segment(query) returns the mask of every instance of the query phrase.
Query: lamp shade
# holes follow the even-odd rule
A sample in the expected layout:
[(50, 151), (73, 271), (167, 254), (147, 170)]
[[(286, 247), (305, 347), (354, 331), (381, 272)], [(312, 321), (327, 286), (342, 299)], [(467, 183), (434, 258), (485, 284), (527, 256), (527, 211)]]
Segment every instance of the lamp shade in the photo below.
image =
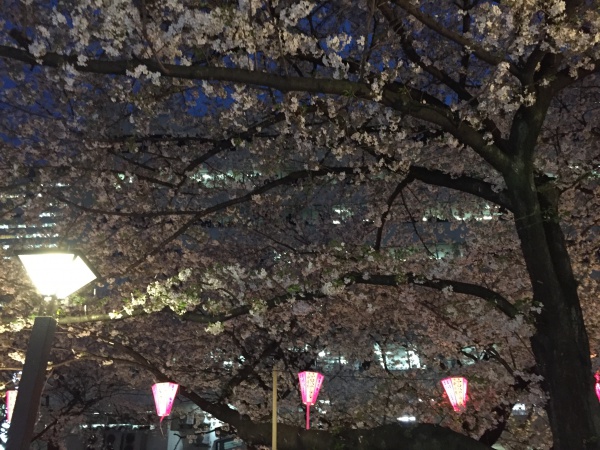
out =
[(306, 429), (308, 430), (310, 426), (310, 406), (315, 404), (324, 379), (323, 375), (317, 372), (304, 371), (298, 374), (301, 392), (302, 401), (306, 406)]
[(21, 262), (25, 268), (32, 282), (40, 294), (44, 296), (54, 296), (61, 299), (65, 298), (97, 278), (94, 272), (80, 255), (75, 252), (46, 251), (48, 252), (33, 252), (23, 253), (18, 255)]
[(453, 407), (454, 411), (460, 412), (466, 408), (467, 394), (467, 379), (463, 377), (451, 377), (440, 380), (444, 388)]
[(596, 373), (595, 376), (596, 381), (595, 386), (595, 392), (598, 399), (600, 402), (600, 373)]
[(179, 385), (175, 383), (167, 382), (157, 383), (152, 386), (152, 390), (156, 408), (157, 415), (161, 417), (161, 421), (170, 414)]
[(298, 374), (301, 392), (302, 400), (304, 404), (309, 406), (315, 404), (321, 387), (323, 382), (324, 376), (317, 372), (313, 372), (305, 371)]
[(6, 422), (10, 423), (11, 421), (12, 415), (14, 408), (18, 391), (14, 390), (7, 390), (5, 396), (6, 394)]

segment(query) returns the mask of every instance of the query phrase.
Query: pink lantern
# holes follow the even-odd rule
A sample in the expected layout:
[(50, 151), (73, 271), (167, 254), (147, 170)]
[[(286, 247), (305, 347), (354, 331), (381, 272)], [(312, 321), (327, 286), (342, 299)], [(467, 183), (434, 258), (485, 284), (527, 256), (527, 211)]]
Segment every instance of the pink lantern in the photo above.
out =
[(600, 402), (600, 373), (596, 373), (595, 376), (596, 381), (595, 386), (595, 391), (598, 399)]
[(179, 385), (175, 383), (167, 382), (153, 384), (152, 388), (157, 414), (161, 418), (160, 421), (170, 414)]
[(310, 426), (310, 406), (315, 404), (321, 387), (323, 382), (324, 376), (317, 372), (304, 371), (298, 374), (301, 391), (302, 401), (306, 406), (306, 429), (308, 430)]
[(440, 380), (444, 388), (453, 407), (454, 411), (458, 412), (462, 411), (466, 408), (467, 394), (467, 379), (463, 377), (451, 377)]
[(11, 421), (12, 415), (14, 408), (18, 391), (14, 390), (9, 390), (7, 391), (6, 392), (6, 422), (10, 423)]

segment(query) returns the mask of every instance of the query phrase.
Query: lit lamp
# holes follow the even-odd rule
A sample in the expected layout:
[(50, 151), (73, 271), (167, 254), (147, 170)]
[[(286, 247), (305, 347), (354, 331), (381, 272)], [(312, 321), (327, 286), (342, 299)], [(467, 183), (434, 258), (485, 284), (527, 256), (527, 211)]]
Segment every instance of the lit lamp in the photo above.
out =
[(171, 413), (172, 408), (179, 385), (175, 383), (167, 382), (157, 383), (152, 386), (152, 390), (156, 408), (157, 415), (160, 416), (160, 422)]
[(315, 404), (321, 387), (323, 382), (324, 376), (317, 372), (304, 371), (298, 374), (301, 391), (302, 401), (306, 406), (306, 429), (310, 429), (310, 406)]
[[(57, 323), (53, 317), (36, 317), (33, 325), (19, 387), (19, 394), (15, 403), (13, 419), (8, 432), (7, 448), (14, 450), (28, 450), (39, 407), (41, 395), (44, 386), (47, 364)], [(76, 252), (70, 251), (34, 251), (22, 253), (18, 255), (32, 282), (40, 294), (48, 301), (57, 298), (62, 299), (80, 289), (97, 278), (95, 273), (86, 262), (83, 257)]]
[(600, 401), (600, 373), (596, 373), (595, 376), (596, 381), (595, 385), (595, 389), (596, 395), (599, 401)]
[(14, 390), (9, 390), (5, 392), (6, 400), (6, 422), (9, 423), (11, 422), (12, 415), (18, 391)]
[(80, 289), (97, 278), (97, 276), (82, 256), (75, 252), (38, 252), (22, 253), (18, 255), (31, 280), (38, 292), (48, 300), (53, 297), (59, 299), (63, 299)]
[(467, 395), (467, 379), (463, 377), (451, 377), (440, 380), (444, 388), (453, 407), (454, 411), (459, 412), (463, 411), (466, 407)]

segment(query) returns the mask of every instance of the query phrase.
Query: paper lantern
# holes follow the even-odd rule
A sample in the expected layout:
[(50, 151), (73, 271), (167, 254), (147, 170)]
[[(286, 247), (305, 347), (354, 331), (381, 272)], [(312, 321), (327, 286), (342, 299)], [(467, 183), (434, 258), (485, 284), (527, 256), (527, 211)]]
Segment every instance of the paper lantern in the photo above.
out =
[(596, 373), (595, 376), (596, 381), (595, 385), (595, 389), (596, 395), (599, 401), (600, 401), (600, 373)]
[(12, 415), (14, 408), (18, 391), (14, 390), (9, 390), (7, 391), (6, 392), (6, 422), (9, 423), (11, 422)]
[(444, 388), (453, 407), (454, 411), (459, 412), (466, 408), (467, 392), (467, 379), (463, 377), (451, 377), (440, 380)]
[(156, 408), (157, 415), (161, 417), (160, 421), (170, 414), (179, 385), (175, 383), (164, 382), (162, 383), (157, 383), (152, 386), (152, 390)]
[(317, 372), (304, 371), (298, 374), (301, 391), (302, 401), (306, 406), (306, 428), (308, 431), (310, 424), (310, 406), (315, 404), (321, 387), (323, 382), (324, 376)]

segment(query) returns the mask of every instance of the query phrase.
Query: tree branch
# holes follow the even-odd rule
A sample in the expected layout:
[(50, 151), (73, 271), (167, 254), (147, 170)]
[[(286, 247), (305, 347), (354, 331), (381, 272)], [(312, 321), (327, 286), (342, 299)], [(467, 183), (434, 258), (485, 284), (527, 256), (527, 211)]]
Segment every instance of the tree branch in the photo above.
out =
[(512, 211), (511, 201), (505, 189), (500, 191), (493, 189), (492, 185), (479, 179), (463, 175), (464, 176), (454, 177), (441, 171), (418, 166), (410, 166), (409, 172), (414, 178), (427, 184), (445, 187), (474, 195), (489, 201), (509, 211)]
[[(76, 56), (66, 56), (55, 53), (48, 53), (38, 59), (27, 52), (16, 48), (0, 45), (0, 56), (35, 66), (39, 65), (57, 68), (69, 63), (78, 71), (91, 73), (126, 76), (128, 72), (133, 72), (137, 66), (144, 65), (151, 71), (167, 77), (196, 80), (211, 80), (274, 88), (282, 92), (295, 92), (318, 93), (345, 96), (353, 96), (364, 99), (373, 100), (374, 96), (370, 86), (366, 83), (325, 78), (293, 77), (235, 68), (215, 67), (183, 66), (171, 64), (158, 64), (153, 60), (130, 59), (126, 60), (88, 60), (85, 65), (79, 64)], [(430, 97), (427, 93), (391, 82), (384, 89), (381, 103), (419, 119), (439, 126), (473, 149), (499, 171), (504, 172), (511, 162), (498, 147), (485, 141), (480, 133), (465, 122), (456, 119), (451, 111), (436, 99), (434, 105), (422, 102)]]
[(502, 56), (491, 53), (479, 45), (474, 41), (470, 40), (463, 36), (450, 30), (437, 21), (432, 17), (426, 14), (419, 9), (418, 5), (414, 4), (409, 0), (393, 0), (393, 3), (399, 7), (436, 33), (459, 45), (464, 49), (470, 49), (475, 56), (491, 65), (495, 66), (505, 61), (510, 63), (510, 71), (514, 76), (519, 76), (519, 70)]
[(387, 209), (382, 213), (381, 218), (381, 226), (377, 228), (376, 242), (375, 240), (374, 250), (379, 250), (381, 246), (383, 231), (385, 225), (386, 219), (393, 204), (402, 191), (414, 178), (410, 173), (409, 175), (402, 180), (397, 186), (393, 193), (389, 196), (387, 203)]
[(167, 245), (182, 235), (198, 221), (203, 217), (218, 211), (226, 209), (239, 204), (251, 201), (252, 197), (263, 194), (277, 187), (285, 185), (305, 178), (314, 177), (326, 176), (331, 173), (344, 173), (348, 175), (355, 174), (356, 168), (336, 167), (330, 167), (317, 170), (304, 170), (292, 172), (285, 176), (258, 187), (244, 195), (215, 205), (195, 213), (192, 218), (179, 227), (179, 229), (164, 239), (142, 257), (135, 261), (126, 268), (124, 272), (130, 272), (143, 263), (147, 258), (160, 252)]
[(400, 276), (394, 275), (385, 275), (369, 274), (367, 278), (360, 273), (352, 273), (348, 275), (357, 284), (379, 285), (386, 286), (400, 286), (404, 284), (412, 284), (438, 290), (451, 289), (452, 292), (469, 295), (480, 298), (486, 301), (510, 318), (514, 318), (519, 314), (519, 310), (503, 296), (492, 290), (479, 285), (459, 281), (440, 279), (428, 279), (409, 273)]
[[(490, 447), (464, 435), (443, 427), (431, 424), (404, 425), (398, 424), (386, 425), (370, 429), (345, 429), (339, 431), (308, 430), (286, 424), (278, 424), (278, 448), (285, 450), (309, 449), (314, 450), (329, 450), (333, 448), (341, 450), (389, 450), (400, 448), (407, 450), (421, 450), (425, 448), (442, 448), (446, 450), (490, 450)], [(206, 412), (236, 428), (235, 433), (249, 445), (271, 445), (271, 424), (254, 422), (247, 416), (241, 414), (227, 405), (217, 402), (209, 402), (191, 389), (180, 385), (179, 394), (187, 398)], [(125, 351), (148, 370), (160, 382), (178, 382), (163, 374), (156, 366), (150, 365), (146, 366), (147, 360), (132, 349), (118, 344), (119, 348)]]
[(402, 47), (407, 57), (413, 62), (417, 64), (435, 78), (451, 89), (457, 94), (458, 98), (466, 102), (472, 102), (476, 99), (456, 81), (440, 69), (431, 64), (425, 64), (423, 60), (414, 47), (413, 42), (410, 36), (406, 34), (401, 22), (395, 15), (392, 9), (383, 2), (378, 7), (394, 31), (400, 36)]
[(409, 90), (399, 88), (394, 84), (389, 84), (384, 88), (382, 101), (385, 105), (410, 115), (413, 117), (438, 126), (455, 137), (462, 143), (469, 146), (499, 172), (503, 173), (511, 167), (512, 161), (503, 151), (504, 141), (494, 144), (485, 140), (482, 133), (463, 121), (457, 120), (449, 108), (430, 105), (414, 98)]

